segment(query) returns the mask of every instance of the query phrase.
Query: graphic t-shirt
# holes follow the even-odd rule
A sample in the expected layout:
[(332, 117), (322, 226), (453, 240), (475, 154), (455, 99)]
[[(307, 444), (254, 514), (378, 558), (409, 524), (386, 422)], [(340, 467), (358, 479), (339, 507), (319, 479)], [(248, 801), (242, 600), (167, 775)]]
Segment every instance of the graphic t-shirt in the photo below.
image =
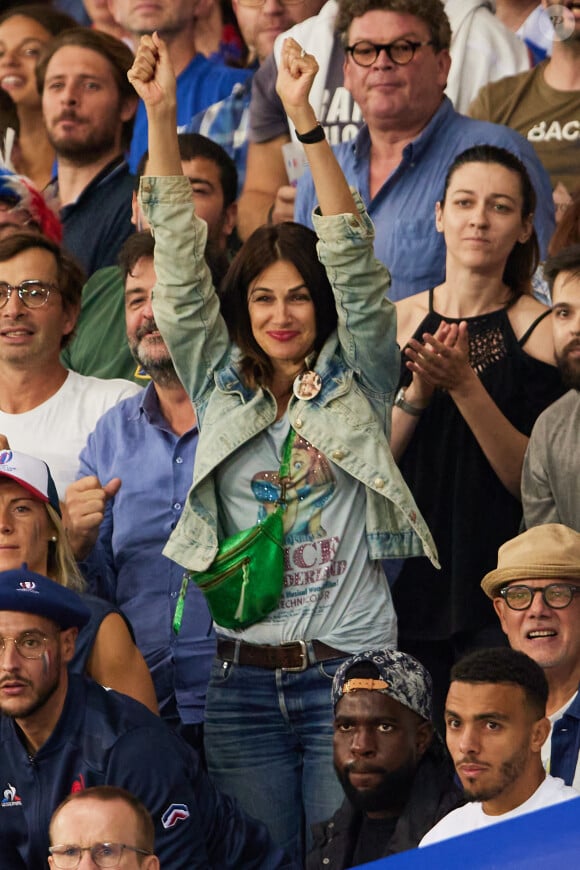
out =
[(526, 138), (535, 149), (540, 160), (550, 176), (553, 189), (561, 183), (570, 194), (580, 182), (580, 91), (559, 91), (549, 86), (544, 79), (545, 62), (532, 70), (494, 82), (483, 88), (468, 110), (471, 117), (509, 126)]
[[(253, 643), (278, 644), (297, 639), (319, 639), (338, 649), (349, 652), (375, 645), (389, 646), (396, 644), (396, 620), (387, 583), (381, 564), (369, 559), (365, 531), (366, 490), (364, 486), (332, 463), (310, 443), (296, 434), (290, 460), (290, 484), (286, 491), (284, 589), (278, 608), (259, 623), (239, 632), (219, 632), (246, 639)], [(275, 509), (279, 493), (279, 470), (284, 442), (289, 430), (289, 421), (285, 416), (236, 452), (219, 467), (216, 478), (220, 507), (220, 535), (225, 537), (257, 523)]]

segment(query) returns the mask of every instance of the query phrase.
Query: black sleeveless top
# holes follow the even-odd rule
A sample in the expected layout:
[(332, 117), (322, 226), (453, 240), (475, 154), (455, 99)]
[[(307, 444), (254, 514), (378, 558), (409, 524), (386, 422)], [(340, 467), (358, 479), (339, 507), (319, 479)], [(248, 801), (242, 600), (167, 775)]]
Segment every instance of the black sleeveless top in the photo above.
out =
[[(481, 578), (497, 564), (497, 552), (500, 545), (517, 534), (522, 516), (521, 503), (511, 495), (499, 480), (450, 396), (437, 389), (431, 403), (423, 413), (399, 466), (435, 539), (442, 568), (436, 571), (425, 557), (405, 560), (393, 591), (401, 637), (441, 641), (459, 632), (475, 631), (498, 622), (491, 603), (480, 589)], [(506, 307), (477, 317), (455, 319), (441, 316), (433, 308), (433, 290), (429, 295), (429, 312), (413, 335), (420, 342), (424, 332), (434, 334), (442, 319), (449, 323), (468, 322), (470, 363), (493, 401), (516, 429), (528, 436), (538, 415), (563, 393), (558, 369), (528, 355), (523, 348), (532, 331), (549, 312), (542, 313), (519, 341), (513, 332)], [(409, 384), (411, 377), (402, 354), (401, 385)]]
[(116, 606), (105, 600), (90, 594), (82, 594), (82, 599), (89, 609), (91, 614), (89, 622), (80, 629), (75, 645), (75, 652), (73, 658), (69, 664), (69, 670), (73, 673), (87, 676), (87, 664), (93, 649), (97, 634), (104, 619), (111, 613), (119, 614), (126, 624), (133, 641), (135, 641), (133, 630), (129, 620)]

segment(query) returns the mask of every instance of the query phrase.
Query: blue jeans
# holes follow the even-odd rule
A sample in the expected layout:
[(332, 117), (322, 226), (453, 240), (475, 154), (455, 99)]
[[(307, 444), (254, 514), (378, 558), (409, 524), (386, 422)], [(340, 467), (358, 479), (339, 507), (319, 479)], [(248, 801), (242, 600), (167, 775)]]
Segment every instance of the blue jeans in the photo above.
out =
[(246, 812), (266, 824), (274, 840), (302, 866), (305, 852), (311, 845), (310, 825), (331, 817), (345, 798), (333, 768), (333, 713), (331, 699), (332, 678), (343, 658), (316, 664), (299, 673), (237, 665), (216, 658), (213, 663), (206, 701), (204, 733), (208, 771), (219, 788), (237, 799)]

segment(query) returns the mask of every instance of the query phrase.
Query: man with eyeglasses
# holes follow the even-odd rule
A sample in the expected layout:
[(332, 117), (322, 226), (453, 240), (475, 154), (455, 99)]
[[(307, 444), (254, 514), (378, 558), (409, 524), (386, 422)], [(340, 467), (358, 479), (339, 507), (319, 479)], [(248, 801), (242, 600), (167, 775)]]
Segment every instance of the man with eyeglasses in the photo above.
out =
[(549, 687), (547, 714), (553, 727), (542, 749), (542, 761), (551, 773), (580, 791), (580, 697), (578, 691), (580, 680), (580, 533), (560, 524), (551, 523), (534, 527), (501, 546), (498, 555), (498, 567), (482, 578), (482, 589), (492, 600), (504, 631), (512, 648), (525, 653), (543, 668)]
[[(352, 0), (340, 0), (335, 26), (345, 51), (344, 85), (360, 108), (365, 123), (354, 140), (337, 145), (336, 154), (349, 183), (360, 192), (376, 230), (375, 254), (389, 269), (392, 281), (388, 296), (394, 302), (442, 283), (445, 275), (445, 246), (443, 236), (436, 228), (434, 217), (435, 204), (442, 196), (445, 174), (456, 156), (478, 143), (503, 147), (521, 159), (529, 173), (539, 200), (534, 220), (542, 251), (546, 249), (554, 224), (550, 182), (531, 144), (514, 131), (502, 126), (470, 119), (458, 113), (445, 93), (451, 62), (451, 30), (442, 0)], [(297, 184), (295, 220), (312, 227), (312, 214), (317, 202), (311, 175), (308, 169)]]
[[(109, 6), (115, 20), (130, 36), (136, 49), (141, 36), (157, 31), (166, 43), (171, 61), (177, 76), (177, 123), (179, 132), (183, 132), (195, 114), (230, 95), (236, 84), (244, 82), (252, 73), (248, 70), (231, 68), (211, 61), (195, 50), (195, 36), (197, 0), (157, 0), (153, 3), (145, 3), (140, 0), (109, 0)], [(141, 100), (137, 109), (128, 160), (131, 171), (135, 173), (141, 158), (147, 149), (147, 120), (144, 106)]]
[(121, 379), (108, 380), (80, 375), (65, 368), (60, 361), (60, 351), (71, 338), (79, 312), (83, 277), (78, 265), (56, 244), (45, 236), (33, 233), (16, 232), (0, 239), (0, 431), (14, 448), (43, 459), (51, 468), (60, 497), (63, 501), (66, 488), (76, 477), (79, 454), (100, 416), (119, 401), (140, 392), (137, 385)]
[(111, 786), (98, 786), (70, 794), (57, 808), (51, 819), (49, 831), (50, 843), (48, 863), (51, 870), (74, 870), (87, 867), (110, 868), (122, 868), (126, 870), (161, 870), (159, 860), (154, 853), (154, 825), (150, 813), (139, 799), (122, 788)]
[[(293, 219), (296, 190), (288, 182), (282, 146), (296, 138), (275, 90), (276, 66), (279, 62), (282, 42), (281, 36), (276, 42), (273, 56), (266, 61), (255, 76), (250, 111), (250, 139), (247, 179), (240, 202), (240, 234), (244, 239), (269, 216), (275, 222)], [(293, 27), (285, 36), (291, 36), (317, 59), (320, 69), (310, 95), (312, 104), (331, 144), (347, 143), (355, 137), (366, 118), (344, 82), (344, 51), (340, 35), (334, 31), (338, 11), (348, 8), (352, 19), (372, 9), (417, 15), (427, 22), (434, 20), (431, 12), (441, 15), (442, 3), (402, 0), (382, 0), (374, 3), (328, 0), (317, 16)], [(444, 6), (452, 31), (449, 49), (453, 61), (445, 92), (458, 112), (464, 112), (481, 87), (491, 80), (530, 68), (527, 53), (521, 41), (496, 19), (489, 4), (474, 0), (445, 0)]]
[[(23, 567), (0, 573), (0, 863), (2, 870), (34, 870), (46, 866), (51, 814), (66, 796), (94, 786), (114, 785), (125, 789), (142, 801), (154, 821), (156, 853), (164, 870), (292, 870), (294, 866), (269, 838), (265, 826), (244, 815), (234, 800), (219, 793), (202, 769), (197, 754), (145, 706), (122, 694), (107, 690), (94, 681), (68, 672), (78, 630), (88, 622), (90, 613), (77, 593)], [(94, 814), (92, 829), (84, 824), (71, 835), (52, 828), (53, 867), (127, 867), (132, 857), (143, 858), (135, 849), (151, 852), (150, 841), (134, 838), (132, 825), (97, 827)]]

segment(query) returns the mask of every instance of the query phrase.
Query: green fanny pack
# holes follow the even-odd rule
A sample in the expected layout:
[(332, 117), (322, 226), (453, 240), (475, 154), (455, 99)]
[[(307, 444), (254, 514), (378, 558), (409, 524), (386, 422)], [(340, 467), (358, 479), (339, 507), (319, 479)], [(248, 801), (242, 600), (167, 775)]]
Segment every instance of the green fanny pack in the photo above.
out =
[(203, 593), (214, 621), (225, 628), (237, 629), (246, 627), (261, 620), (277, 607), (283, 589), (284, 571), (284, 517), (290, 460), (295, 433), (291, 428), (284, 444), (279, 474), (280, 494), (276, 509), (260, 523), (225, 539), (221, 544), (212, 565), (205, 572), (189, 572), (184, 576), (173, 622), (173, 629), (177, 634), (181, 627), (187, 589), (190, 582), (194, 582)]

